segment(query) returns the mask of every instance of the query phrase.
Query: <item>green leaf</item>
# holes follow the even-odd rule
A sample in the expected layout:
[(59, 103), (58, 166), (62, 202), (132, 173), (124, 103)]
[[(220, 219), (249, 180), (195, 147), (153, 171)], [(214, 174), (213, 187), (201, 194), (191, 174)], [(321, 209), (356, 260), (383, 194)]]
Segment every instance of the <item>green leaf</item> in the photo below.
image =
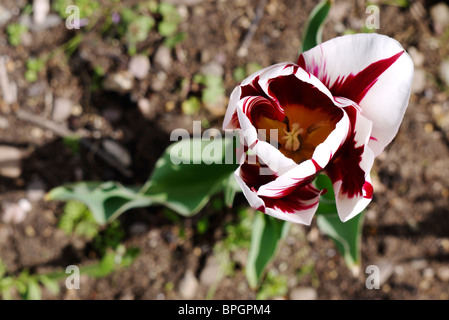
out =
[(264, 272), (265, 268), (275, 255), (277, 250), (279, 240), (287, 234), (289, 225), (287, 222), (269, 216), (260, 212), (256, 212), (252, 233), (250, 250), (248, 255), (248, 259), (246, 269), (246, 275), (248, 282), (252, 288), (256, 288)]
[(181, 108), (184, 114), (187, 115), (194, 115), (198, 113), (200, 111), (201, 107), (201, 102), (199, 98), (193, 96), (188, 99), (182, 102)]
[(96, 278), (100, 278), (108, 276), (110, 274), (115, 271), (116, 265), (115, 261), (116, 253), (114, 252), (107, 252), (103, 257), (99, 263), (91, 265), (80, 267), (80, 273), (85, 274), (91, 277)]
[(151, 198), (141, 194), (130, 188), (125, 187), (116, 182), (78, 182), (52, 189), (47, 195), (47, 200), (77, 200), (84, 203), (92, 213), (98, 224), (103, 225), (115, 219), (122, 213), (132, 208), (148, 206), (152, 204)]
[(41, 300), (42, 296), (41, 293), (41, 289), (36, 279), (32, 278), (30, 278), (28, 283), (26, 292), (25, 297), (26, 300)]
[[(169, 146), (158, 161), (152, 175), (143, 191), (145, 195), (150, 197), (155, 202), (166, 206), (180, 214), (186, 216), (191, 216), (199, 212), (208, 201), (213, 194), (223, 190), (224, 186), (224, 182), (237, 167), (234, 157), (234, 138), (215, 138), (210, 141), (204, 141), (198, 137), (192, 139), (184, 139)], [(233, 162), (228, 165), (224, 162)], [(229, 159), (229, 155), (232, 155), (232, 159)]]
[(39, 277), (39, 281), (44, 285), (46, 289), (50, 291), (51, 293), (55, 295), (59, 293), (59, 285), (57, 280), (51, 278), (44, 275), (40, 275)]
[(357, 272), (361, 264), (360, 257), (360, 251), (361, 233), (363, 222), (363, 213), (361, 213), (350, 220), (343, 223), (339, 218), (337, 213), (333, 214), (321, 214), (317, 216), (317, 223), (320, 230), (333, 239), (338, 249), (343, 256), (347, 266), (354, 272)]
[(363, 213), (361, 213), (347, 222), (342, 222), (338, 215), (336, 206), (334, 193), (331, 180), (326, 175), (320, 175), (315, 179), (315, 184), (318, 189), (326, 189), (328, 192), (320, 197), (320, 203), (317, 212), (317, 220), (318, 228), (333, 240), (337, 248), (344, 258), (346, 265), (354, 272), (356, 272), (360, 266), (360, 246), (363, 221)]
[(225, 180), (225, 188), (224, 195), (225, 195), (224, 199), (225, 203), (228, 207), (232, 207), (236, 193), (242, 191), (236, 180), (233, 171), (229, 176), (227, 180)]
[(302, 52), (309, 50), (317, 45), (322, 42), (322, 32), (324, 27), (324, 23), (332, 4), (332, 0), (323, 0), (314, 8), (310, 15), (308, 20), (307, 20), (303, 34)]

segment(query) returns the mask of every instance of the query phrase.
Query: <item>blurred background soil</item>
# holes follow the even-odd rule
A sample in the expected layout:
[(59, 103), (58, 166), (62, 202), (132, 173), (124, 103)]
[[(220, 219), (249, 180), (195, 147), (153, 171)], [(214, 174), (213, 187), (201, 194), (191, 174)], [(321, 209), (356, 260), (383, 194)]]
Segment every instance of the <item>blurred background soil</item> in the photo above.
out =
[[(220, 128), (229, 94), (250, 69), (285, 61), (296, 61), (305, 21), (317, 2), (309, 0), (166, 0), (175, 10), (177, 32), (185, 37), (171, 39), (160, 27), (166, 17), (138, 9), (144, 3), (161, 4), (156, 1), (133, 0), (117, 1), (98, 0), (89, 2), (98, 4), (87, 25), (78, 30), (66, 28), (65, 21), (53, 7), (40, 24), (33, 20), (33, 0), (2, 0), (0, 6), (0, 210), (0, 258), (8, 276), (17, 277), (26, 269), (33, 275), (62, 271), (69, 265), (87, 266), (97, 264), (103, 254), (95, 242), (108, 236), (108, 229), (101, 229), (97, 238), (67, 233), (59, 227), (65, 203), (44, 201), (46, 192), (59, 185), (80, 180), (107, 181), (112, 180), (131, 185), (142, 185), (150, 174), (156, 161), (170, 143), (170, 132), (178, 127), (192, 131), (193, 120), (201, 121), (204, 128)], [(244, 273), (253, 211), (245, 209), (246, 201), (240, 193), (233, 209), (223, 206), (221, 195), (217, 196), (195, 217), (181, 218), (161, 206), (132, 210), (120, 216), (115, 231), (124, 248), (137, 248), (140, 252), (130, 265), (98, 277), (82, 275), (79, 290), (68, 290), (60, 279), (58, 293), (42, 287), (44, 299), (329, 299), (449, 299), (449, 293), (449, 54), (449, 7), (447, 2), (414, 0), (373, 1), (380, 10), (380, 28), (374, 31), (396, 38), (410, 54), (415, 64), (415, 74), (409, 107), (396, 139), (375, 162), (373, 173), (374, 199), (366, 211), (362, 239), (362, 265), (360, 270), (349, 270), (332, 242), (317, 229), (315, 219), (310, 227), (292, 225), (289, 234), (282, 244), (260, 290), (249, 289)], [(331, 10), (323, 34), (323, 41), (350, 32), (370, 32), (365, 27), (367, 2), (355, 0), (336, 0)], [(155, 24), (142, 40), (132, 42), (132, 36), (120, 29), (123, 8), (129, 8), (141, 15), (152, 15)], [(215, 88), (219, 98), (209, 104), (203, 97), (208, 85), (197, 79), (205, 74), (221, 79)], [(380, 289), (367, 290), (365, 268), (370, 265), (378, 265), (381, 272)], [(67, 130), (82, 134), (87, 144), (63, 138)], [(26, 25), (26, 29), (17, 31), (9, 25)]]

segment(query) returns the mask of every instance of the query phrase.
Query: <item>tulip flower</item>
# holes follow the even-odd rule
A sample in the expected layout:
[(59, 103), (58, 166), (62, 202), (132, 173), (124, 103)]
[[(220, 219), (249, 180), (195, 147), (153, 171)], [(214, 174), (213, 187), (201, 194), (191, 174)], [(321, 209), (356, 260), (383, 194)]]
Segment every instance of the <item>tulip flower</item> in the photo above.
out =
[(413, 62), (397, 41), (386, 36), (375, 34), (357, 34), (339, 37), (323, 43), (301, 54), (297, 63), (280, 63), (256, 72), (246, 79), (232, 92), (223, 125), (223, 130), (235, 130), (239, 132), (244, 150), (235, 177), (249, 203), (253, 208), (282, 220), (309, 225), (317, 209), (321, 194), (327, 190), (318, 190), (313, 183), (318, 174), (325, 174), (331, 179), (335, 195), (336, 206), (340, 219), (345, 222), (363, 211), (373, 198), (373, 189), (370, 178), (370, 172), (375, 157), (379, 155), (396, 135), (408, 104), (413, 73)]

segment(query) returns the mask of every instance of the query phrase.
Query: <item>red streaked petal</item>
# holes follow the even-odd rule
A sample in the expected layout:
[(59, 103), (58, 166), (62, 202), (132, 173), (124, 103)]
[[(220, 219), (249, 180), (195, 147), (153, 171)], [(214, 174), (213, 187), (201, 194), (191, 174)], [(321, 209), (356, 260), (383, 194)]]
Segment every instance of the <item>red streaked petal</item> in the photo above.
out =
[(251, 189), (257, 190), (263, 185), (273, 181), (276, 177), (275, 173), (265, 166), (259, 163), (251, 164), (245, 161), (240, 167), (240, 176), (244, 183)]
[(370, 177), (370, 173), (374, 160), (374, 154), (367, 144), (370, 139), (371, 129), (372, 123), (352, 108), (348, 108), (349, 116), (354, 127), (347, 139), (345, 143), (335, 155), (334, 159), (326, 169), (326, 173), (332, 180), (335, 194), (338, 213), (342, 221), (347, 221), (362, 211), (368, 204), (371, 200), (373, 193)]
[(265, 117), (274, 120), (278, 121), (282, 121), (285, 117), (283, 109), (275, 103), (263, 97), (259, 96), (253, 96), (242, 99), (244, 102), (243, 107), (243, 111), (248, 117), (253, 125), (256, 126), (257, 122), (260, 117)]
[(340, 95), (355, 101), (359, 104), (362, 110), (362, 114), (373, 122), (372, 135), (373, 139), (369, 143), (370, 148), (374, 151), (375, 156), (381, 153), (384, 148), (393, 139), (397, 132), (405, 112), (410, 94), (411, 83), (413, 76), (413, 63), (400, 44), (394, 39), (378, 34), (355, 34), (335, 38), (305, 52), (299, 57), (298, 64), (317, 77), (331, 90), (334, 95)]
[(287, 196), (279, 199), (275, 199), (263, 197), (262, 198), (265, 203), (265, 213), (280, 219), (301, 224), (310, 225), (310, 224), (319, 204), (319, 197), (322, 192), (315, 188), (310, 184), (297, 188), (294, 192)]
[[(254, 188), (246, 184), (245, 180), (250, 183), (255, 183), (250, 181), (248, 176), (254, 168), (247, 167), (242, 169), (242, 165), (234, 173), (236, 180), (243, 192), (248, 202), (252, 208), (279, 219), (295, 223), (310, 225), (310, 224), (319, 204), (319, 197), (322, 192), (315, 188), (310, 184), (297, 189), (295, 192), (288, 196), (281, 199), (271, 199), (258, 196)], [(256, 182), (260, 183), (261, 181)]]
[(358, 73), (356, 74), (349, 74), (346, 78), (337, 80), (332, 86), (330, 90), (334, 96), (340, 96), (345, 97), (359, 104), (360, 102), (382, 74), (404, 53), (404, 50), (388, 58), (384, 59), (372, 63), (367, 67)]
[(285, 197), (295, 191), (299, 186), (304, 185), (308, 185), (313, 181), (315, 177), (318, 172), (315, 163), (311, 160), (307, 160), (296, 166), (292, 169), (283, 174), (269, 182), (261, 186), (258, 190), (257, 195), (269, 198), (277, 199)]

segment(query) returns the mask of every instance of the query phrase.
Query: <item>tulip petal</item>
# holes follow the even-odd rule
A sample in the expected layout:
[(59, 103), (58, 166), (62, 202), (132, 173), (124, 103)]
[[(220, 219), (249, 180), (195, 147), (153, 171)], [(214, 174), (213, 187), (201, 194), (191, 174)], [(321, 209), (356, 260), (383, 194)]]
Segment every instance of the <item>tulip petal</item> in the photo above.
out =
[(301, 54), (297, 64), (314, 75), (328, 87), (334, 96), (340, 96), (350, 99), (359, 104), (362, 109), (362, 114), (373, 122), (372, 135), (369, 144), (376, 157), (389, 144), (396, 134), (405, 112), (408, 102), (413, 74), (413, 64), (412, 60), (397, 41), (384, 35), (372, 34), (356, 34), (335, 38)]
[(311, 185), (304, 186), (303, 188), (298, 188), (296, 192), (282, 199), (277, 199), (275, 200), (258, 196), (254, 189), (247, 185), (243, 179), (242, 174), (242, 167), (239, 167), (234, 173), (237, 181), (243, 192), (248, 202), (252, 208), (279, 219), (295, 223), (310, 225), (313, 217), (318, 207), (319, 201), (320, 191), (316, 189)]
[(269, 71), (273, 69), (277, 70), (282, 68), (286, 63), (280, 63), (260, 70), (252, 74), (241, 82), (241, 84), (235, 88), (231, 94), (226, 113), (224, 118), (223, 125), (223, 130), (229, 130), (238, 129), (236, 121), (237, 116), (236, 112), (238, 101), (247, 96), (263, 96), (264, 93), (260, 86), (258, 82), (261, 74), (265, 74), (271, 72)]
[(297, 165), (293, 160), (286, 157), (276, 148), (269, 143), (261, 140), (259, 140), (258, 134), (256, 129), (242, 110), (243, 108), (238, 107), (237, 110), (238, 117), (241, 128), (240, 132), (241, 142), (244, 146), (248, 146), (256, 156), (274, 172), (278, 174), (282, 174)]
[(319, 199), (321, 192), (315, 188), (310, 184), (299, 188), (289, 195), (280, 199), (262, 198), (264, 201), (266, 206), (265, 213), (282, 220), (306, 225), (310, 225), (310, 224), (319, 204)]
[(342, 221), (347, 221), (362, 211), (368, 205), (372, 198), (373, 191), (369, 174), (374, 161), (374, 154), (368, 145), (371, 134), (372, 122), (357, 112), (355, 108), (349, 107), (347, 111), (354, 127), (343, 146), (337, 152), (334, 159), (325, 170), (332, 181), (334, 190), (336, 197), (336, 203), (339, 216)]
[(240, 86), (237, 86), (232, 92), (230, 98), (225, 116), (223, 122), (223, 130), (232, 130), (239, 129), (240, 127), (238, 122), (237, 115), (236, 111), (239, 100), (240, 100), (241, 90)]

